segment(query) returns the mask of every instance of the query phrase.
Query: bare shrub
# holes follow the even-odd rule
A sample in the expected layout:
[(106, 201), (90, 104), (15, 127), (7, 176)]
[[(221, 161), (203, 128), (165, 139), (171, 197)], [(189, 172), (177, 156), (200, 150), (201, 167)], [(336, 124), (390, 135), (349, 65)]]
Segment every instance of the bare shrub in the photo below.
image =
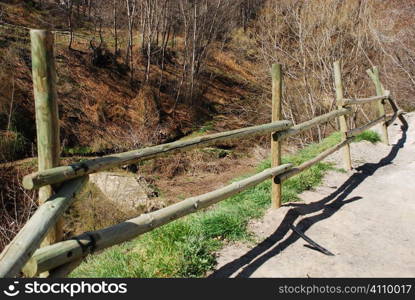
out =
[[(402, 5), (392, 4), (383, 4), (379, 1), (354, 0), (348, 1), (323, 0), (309, 1), (283, 1), (267, 1), (256, 25), (251, 30), (259, 48), (258, 53), (265, 65), (263, 77), (269, 79), (269, 69), (272, 63), (282, 63), (285, 70), (284, 108), (283, 113), (285, 118), (291, 119), (296, 123), (305, 121), (333, 109), (335, 102), (333, 83), (333, 62), (340, 59), (342, 63), (345, 91), (346, 97), (362, 97), (374, 94), (374, 88), (364, 70), (374, 65), (382, 66), (385, 86), (400, 96), (405, 96), (414, 91), (413, 63), (413, 40), (408, 32), (413, 32), (409, 24), (397, 26), (396, 22), (401, 14), (414, 16), (413, 4)], [(305, 136), (306, 140), (320, 139), (335, 127), (335, 123), (317, 127), (317, 128)], [(404, 39), (394, 36), (395, 32), (405, 35)], [(370, 117), (375, 110), (371, 109), (365, 112)], [(365, 118), (362, 113), (357, 120), (350, 119), (357, 122)], [(395, 7), (395, 14), (390, 14), (390, 8)], [(407, 9), (410, 5), (412, 10)]]
[(27, 191), (20, 186), (19, 181), (22, 177), (18, 174), (16, 175), (14, 168), (0, 167), (0, 252), (4, 249), (19, 231), (37, 208), (36, 199), (36, 192), (32, 191)]
[(415, 100), (414, 96), (415, 86), (415, 31), (413, 26), (415, 17), (415, 5), (414, 1), (398, 1), (377, 1), (371, 4), (372, 6), (373, 16), (370, 20), (369, 34), (373, 37), (376, 43), (376, 47), (379, 52), (381, 72), (383, 76), (383, 81), (386, 86), (401, 103), (402, 107), (407, 110), (411, 110), (415, 109)]

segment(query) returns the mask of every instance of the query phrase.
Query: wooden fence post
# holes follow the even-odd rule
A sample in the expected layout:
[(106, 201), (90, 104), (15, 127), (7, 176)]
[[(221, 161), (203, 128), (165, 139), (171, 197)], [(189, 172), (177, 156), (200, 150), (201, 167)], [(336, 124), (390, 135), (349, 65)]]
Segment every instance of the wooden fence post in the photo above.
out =
[[(376, 91), (377, 96), (382, 96), (385, 92), (380, 80), (379, 71), (377, 67), (376, 66), (371, 69), (367, 70), (368, 75), (370, 76), (375, 85)], [(379, 118), (383, 116), (386, 117), (385, 114), (385, 100), (380, 100), (382, 101), (376, 101), (375, 105), (378, 107), (374, 108), (377, 110), (377, 115)], [(388, 145), (389, 145), (389, 137), (387, 129), (386, 120), (382, 123), (381, 127), (382, 135), (381, 133), (382, 142)]]
[[(282, 73), (280, 64), (273, 64), (271, 72), (272, 76), (272, 122), (280, 121), (282, 118), (282, 109), (281, 105), (282, 101)], [(279, 179), (275, 175), (272, 179), (272, 189), (271, 194), (272, 208), (277, 208), (281, 207), (282, 187), (282, 182), (275, 182)], [(281, 165), (281, 142), (274, 138), (275, 136), (271, 134), (271, 167), (276, 167)]]
[[(35, 105), (37, 137), (38, 165), (39, 172), (40, 171), (59, 166), (60, 145), (58, 108), (56, 86), (56, 77), (53, 46), (54, 42), (53, 35), (50, 31), (44, 30), (35, 30), (30, 30), (32, 58), (32, 71)], [(50, 230), (49, 234), (42, 243), (42, 245), (48, 245), (54, 243), (62, 238), (61, 222), (58, 222), (56, 226)], [(49, 185), (39, 189), (39, 204), (44, 203), (53, 193), (53, 188)]]
[[(343, 106), (342, 102), (344, 97), (342, 80), (341, 73), (340, 61), (336, 61), (334, 64), (334, 75), (335, 81), (336, 97), (337, 105), (338, 109), (342, 108)], [(352, 170), (352, 163), (350, 149), (350, 144), (346, 144), (343, 150), (344, 163), (345, 169), (349, 171)], [(344, 116), (339, 116), (339, 121), (340, 129), (342, 137), (342, 141), (345, 141), (347, 138), (347, 132), (348, 130), (347, 125), (346, 116), (342, 115)]]

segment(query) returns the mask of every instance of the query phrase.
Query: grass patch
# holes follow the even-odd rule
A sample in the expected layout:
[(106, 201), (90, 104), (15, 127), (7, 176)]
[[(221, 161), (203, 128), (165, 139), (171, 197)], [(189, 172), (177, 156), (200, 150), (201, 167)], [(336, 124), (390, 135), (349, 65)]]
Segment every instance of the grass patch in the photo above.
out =
[(195, 138), (201, 136), (214, 129), (214, 122), (212, 121), (208, 121), (204, 123), (202, 127), (193, 129), (192, 133), (180, 139), (181, 140), (187, 140), (193, 138)]
[(64, 147), (63, 153), (65, 154), (63, 155), (85, 155), (92, 154), (93, 152), (92, 148), (85, 146), (77, 146), (72, 148), (68, 147)]
[(206, 133), (206, 132), (214, 129), (214, 125), (213, 121), (209, 121), (205, 123), (198, 131), (201, 135), (202, 134)]
[(376, 132), (372, 130), (368, 130), (361, 133), (355, 137), (354, 141), (357, 142), (364, 141), (362, 140), (368, 141), (372, 143), (376, 143), (381, 141), (381, 139), (380, 135)]
[[(215, 264), (214, 252), (222, 247), (225, 241), (252, 239), (246, 229), (249, 220), (261, 217), (270, 204), (270, 196), (271, 182), (268, 180), (256, 186), (215, 205), (213, 209), (210, 209), (190, 215), (147, 233), (134, 240), (111, 248), (99, 254), (91, 256), (72, 273), (70, 277), (200, 277), (213, 268)], [(283, 202), (298, 200), (298, 194), (319, 184), (325, 172), (332, 167), (326, 163), (319, 163), (302, 173), (284, 182), (283, 187)], [(297, 165), (310, 159), (339, 142), (341, 138), (339, 133), (335, 133), (318, 144), (310, 145), (296, 154), (284, 157), (284, 163), (291, 162)], [(270, 166), (270, 161), (266, 160), (259, 166), (258, 171), (262, 171)]]

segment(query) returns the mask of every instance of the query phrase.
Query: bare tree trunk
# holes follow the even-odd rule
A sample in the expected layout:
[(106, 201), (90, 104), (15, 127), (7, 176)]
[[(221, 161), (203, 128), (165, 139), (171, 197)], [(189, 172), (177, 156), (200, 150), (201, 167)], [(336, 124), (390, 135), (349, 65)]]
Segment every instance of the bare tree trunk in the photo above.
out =
[(88, 19), (91, 19), (92, 3), (92, 0), (88, 0)]
[(194, 104), (193, 103), (194, 81), (195, 77), (195, 68), (196, 54), (197, 40), (196, 42), (197, 23), (198, 19), (197, 14), (197, 2), (194, 3), (193, 18), (193, 29), (192, 52), (191, 71), (191, 79), (190, 98), (190, 103)]
[(114, 44), (115, 42), (114, 49), (114, 54), (117, 55), (118, 53), (118, 36), (117, 11), (117, 0), (113, 0), (113, 20), (114, 38)]
[(150, 72), (151, 58), (151, 48), (153, 31), (153, 27), (154, 23), (152, 9), (152, 0), (147, 0), (147, 7), (146, 11), (147, 11), (146, 17), (147, 21), (147, 27), (148, 31), (147, 36), (147, 63), (145, 77), (145, 82), (148, 83), (149, 79)]
[(13, 75), (12, 84), (12, 91), (10, 105), (8, 121), (7, 126), (7, 131), (10, 131), (11, 127), (11, 126), (13, 111), (14, 96), (15, 90), (15, 80)]
[(67, 14), (68, 24), (70, 32), (70, 38), (68, 47), (70, 51), (71, 49), (72, 51), (72, 45), (74, 36), (73, 33), (73, 15), (72, 17), (73, 9), (73, 0), (68, 0), (67, 5)]
[(131, 84), (133, 81), (134, 74), (133, 55), (133, 30), (134, 22), (136, 7), (136, 0), (126, 0), (127, 11), (128, 25), (128, 42), (127, 49), (126, 62), (129, 64), (130, 68)]

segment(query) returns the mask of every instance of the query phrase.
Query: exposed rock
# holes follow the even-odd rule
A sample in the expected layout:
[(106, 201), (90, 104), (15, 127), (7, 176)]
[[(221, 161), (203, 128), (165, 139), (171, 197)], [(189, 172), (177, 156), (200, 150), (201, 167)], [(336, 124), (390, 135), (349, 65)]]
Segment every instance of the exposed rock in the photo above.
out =
[(124, 207), (127, 209), (132, 209), (141, 208), (145, 210), (152, 209), (156, 206), (150, 198), (150, 195), (154, 194), (154, 192), (143, 177), (133, 174), (127, 173), (105, 172), (90, 174), (90, 183), (96, 186), (99, 190), (101, 194), (100, 196), (106, 198), (104, 199), (116, 203), (119, 207)]
[(89, 182), (78, 196), (78, 201), (66, 212), (65, 217), (64, 231), (68, 237), (82, 233), (86, 231), (95, 230), (116, 224), (138, 216), (141, 214), (159, 209), (165, 207), (165, 202), (159, 199), (154, 197), (157, 193), (153, 190), (142, 176), (125, 172), (102, 172), (91, 174)]

